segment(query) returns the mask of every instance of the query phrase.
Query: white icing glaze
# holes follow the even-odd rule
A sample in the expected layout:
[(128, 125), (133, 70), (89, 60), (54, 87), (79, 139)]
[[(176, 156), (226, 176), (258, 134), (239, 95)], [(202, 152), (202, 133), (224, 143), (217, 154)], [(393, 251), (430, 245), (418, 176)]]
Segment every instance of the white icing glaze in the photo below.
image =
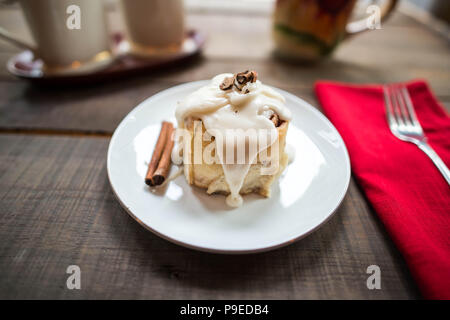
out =
[[(208, 133), (215, 137), (217, 155), (223, 167), (225, 179), (231, 192), (227, 199), (227, 204), (234, 207), (242, 205), (242, 199), (239, 193), (251, 164), (260, 152), (271, 146), (277, 139), (277, 131), (274, 124), (269, 118), (272, 113), (277, 113), (281, 120), (290, 120), (291, 116), (290, 110), (286, 108), (284, 97), (258, 80), (253, 83), (247, 83), (240, 91), (234, 87), (226, 91), (219, 89), (220, 85), (226, 77), (232, 77), (232, 74), (220, 74), (213, 78), (210, 83), (194, 92), (178, 105), (176, 111), (176, 116), (179, 128), (184, 128), (186, 118), (192, 117), (201, 119)], [(226, 151), (229, 146), (235, 150), (244, 146), (246, 160), (244, 164), (233, 163), (229, 164), (226, 160)], [(255, 130), (266, 129), (266, 137), (258, 135), (256, 139), (235, 139), (230, 130)]]

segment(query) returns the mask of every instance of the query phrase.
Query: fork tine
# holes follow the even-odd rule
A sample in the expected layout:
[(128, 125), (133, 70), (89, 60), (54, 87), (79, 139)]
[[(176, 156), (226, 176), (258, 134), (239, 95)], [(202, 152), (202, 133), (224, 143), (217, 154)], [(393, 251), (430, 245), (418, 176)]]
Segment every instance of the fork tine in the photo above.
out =
[(383, 88), (385, 104), (386, 113), (390, 129), (393, 126), (397, 126), (398, 124), (394, 116), (393, 105), (392, 107), (391, 99), (389, 91), (390, 91), (388, 86), (384, 85)]
[(419, 123), (413, 107), (412, 101), (406, 87), (403, 85), (402, 87), (401, 85), (401, 90), (403, 97), (404, 100), (410, 116), (412, 123), (415, 127), (420, 128), (420, 131), (422, 131), (420, 123)]
[(393, 135), (400, 140), (411, 143), (413, 143), (429, 157), (449, 184), (450, 186), (450, 171), (442, 160), (434, 150), (427, 143), (427, 139), (420, 124), (417, 120), (412, 103), (408, 93), (403, 85), (399, 84), (397, 85), (383, 85), (383, 91), (385, 100), (386, 112), (390, 130)]
[(392, 103), (394, 116), (398, 125), (398, 126), (403, 128), (406, 125), (402, 116), (402, 111), (400, 107), (400, 102), (399, 104), (398, 98), (396, 94), (396, 90), (394, 84), (389, 86), (391, 105)]
[(402, 95), (401, 89), (401, 85), (394, 85), (394, 94), (398, 105), (399, 115), (401, 117), (402, 121), (405, 126), (411, 126), (413, 125), (408, 108), (407, 109), (406, 104)]

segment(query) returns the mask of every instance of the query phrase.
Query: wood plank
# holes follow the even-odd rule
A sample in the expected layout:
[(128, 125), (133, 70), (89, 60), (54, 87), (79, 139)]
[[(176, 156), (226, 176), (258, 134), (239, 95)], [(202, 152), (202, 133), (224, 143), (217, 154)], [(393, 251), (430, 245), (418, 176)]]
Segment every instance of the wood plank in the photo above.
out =
[[(397, 11), (390, 20), (383, 25), (383, 29), (370, 31), (355, 37), (343, 44), (340, 49), (346, 48), (342, 54), (338, 52), (336, 59), (350, 64), (361, 61), (366, 64), (370, 63), (376, 66), (391, 62), (389, 65), (393, 65), (408, 67), (418, 62), (430, 66), (436, 66), (449, 68), (447, 56), (450, 50), (447, 43), (443, 38), (429, 30), (419, 23), (411, 19), (402, 20), (403, 15)], [(272, 51), (273, 45), (270, 34), (271, 24), (270, 18), (263, 16), (250, 17), (246, 16), (235, 16), (215, 14), (209, 15), (191, 14), (186, 17), (188, 26), (207, 33), (209, 37), (205, 50), (205, 56), (209, 59), (248, 59), (265, 61)], [(20, 30), (19, 34), (26, 38), (30, 38), (28, 33), (24, 27), (25, 23), (17, 10), (6, 10), (7, 13), (0, 11), (0, 16), (5, 16), (6, 26), (12, 25), (14, 30)], [(108, 17), (113, 30), (120, 30), (124, 27), (119, 16), (116, 12), (111, 12)], [(13, 54), (18, 50), (1, 41), (0, 46), (0, 52)], [(403, 23), (400, 27), (396, 22), (399, 18)], [(1, 75), (6, 76), (5, 69), (1, 68)], [(11, 19), (11, 16), (16, 16), (16, 19)], [(17, 21), (22, 21), (19, 26)], [(404, 54), (407, 49), (408, 55)]]
[(159, 82), (146, 78), (135, 78), (123, 82), (119, 81), (98, 86), (94, 86), (55, 90), (35, 87), (23, 82), (0, 82), (0, 128), (13, 129), (19, 128), (36, 129), (71, 130), (86, 132), (105, 132), (112, 133), (125, 115), (146, 98), (178, 83), (166, 82)]
[(211, 61), (201, 60), (192, 63), (182, 68), (177, 68), (160, 75), (158, 79), (148, 76), (142, 76), (94, 86), (68, 89), (61, 89), (55, 90), (36, 87), (24, 82), (18, 82), (0, 81), (0, 129), (51, 129), (58, 130), (63, 129), (87, 132), (103, 132), (112, 133), (126, 114), (139, 103), (148, 97), (160, 91), (183, 82), (206, 79), (225, 71), (235, 72), (250, 68), (257, 70), (265, 83), (279, 87), (299, 96), (318, 107), (312, 88), (317, 79), (327, 79), (360, 83), (375, 82), (400, 81), (413, 78), (427, 78), (436, 95), (444, 102), (449, 101), (450, 83), (447, 79), (450, 73), (443, 70), (433, 72), (425, 69), (420, 72), (411, 72), (411, 77), (397, 72), (388, 72), (387, 67), (382, 70), (376, 68), (356, 67), (334, 60), (326, 62), (319, 68), (300, 66), (293, 66), (276, 62), (272, 63), (256, 63), (249, 61)]
[[(0, 130), (21, 129), (41, 129), (68, 130), (86, 132), (100, 132), (112, 133), (123, 118), (137, 105), (150, 96), (160, 91), (182, 83), (170, 79), (162, 80), (151, 79), (147, 76), (143, 76), (96, 86), (54, 90), (31, 86), (23, 82), (0, 82)], [(312, 91), (308, 88), (287, 87), (289, 91), (300, 95), (310, 102), (315, 103)], [(185, 68), (187, 72), (199, 67), (195, 66)], [(209, 75), (198, 79), (202, 79), (213, 76)], [(180, 68), (173, 72), (182, 72)], [(208, 69), (202, 68), (202, 72)]]
[[(401, 13), (397, 13), (379, 30), (374, 30), (353, 38), (343, 44), (337, 51), (333, 58), (318, 65), (293, 65), (277, 60), (270, 55), (272, 44), (270, 38), (270, 19), (263, 16), (188, 14), (187, 24), (200, 30), (207, 30), (210, 35), (203, 59), (189, 64), (183, 67), (119, 81), (113, 83), (70, 90), (44, 90), (17, 80), (7, 73), (4, 66), (11, 53), (7, 47), (0, 45), (0, 105), (0, 128), (5, 129), (17, 128), (32, 129), (40, 128), (57, 130), (64, 128), (71, 130), (112, 132), (123, 116), (139, 102), (156, 92), (179, 83), (210, 78), (216, 74), (224, 72), (236, 72), (248, 68), (252, 68), (258, 71), (261, 79), (267, 83), (295, 93), (315, 103), (311, 88), (316, 80), (323, 79), (361, 83), (402, 81), (415, 78), (427, 79), (438, 97), (447, 97), (450, 90), (450, 49), (447, 42), (412, 19), (406, 18)], [(24, 22), (17, 10), (0, 10), (0, 16), (5, 18), (5, 25), (26, 36), (27, 32), (22, 26)], [(109, 19), (114, 30), (122, 29), (122, 25), (117, 12), (112, 12)]]
[[(106, 175), (105, 160), (109, 138), (97, 138), (15, 135), (0, 135), (0, 298), (64, 298), (68, 299), (91, 298), (108, 298), (235, 299), (308, 299), (315, 298), (338, 299), (363, 299), (418, 298), (419, 294), (401, 258), (353, 181), (341, 207), (333, 218), (323, 227), (306, 238), (290, 246), (270, 252), (245, 256), (208, 254), (180, 247), (159, 238), (143, 228), (121, 208), (111, 192)], [(366, 267), (373, 264), (379, 265), (382, 273), (382, 290), (368, 290), (366, 286)], [(81, 267), (81, 290), (66, 290), (66, 267), (75, 264)]]
[[(72, 90), (51, 91), (32, 86), (20, 81), (5, 81), (0, 87), (0, 128), (51, 128), (56, 130), (66, 128), (75, 130), (112, 132), (122, 117), (138, 103), (154, 93), (178, 83), (209, 78), (224, 71), (236, 72), (246, 68), (256, 69), (265, 82), (298, 94), (315, 103), (311, 89), (316, 79), (327, 79), (360, 83), (398, 81), (414, 78), (424, 78), (428, 80), (438, 96), (447, 96), (450, 91), (449, 48), (445, 41), (421, 28), (416, 27), (412, 28), (419, 36), (408, 36), (411, 31), (404, 27), (391, 27), (387, 25), (385, 29), (372, 31), (350, 40), (339, 48), (334, 58), (315, 66), (295, 65), (285, 63), (268, 56), (270, 44), (268, 20), (261, 17), (252, 18), (238, 17), (232, 25), (232, 32), (222, 32), (217, 28), (223, 24), (214, 21), (226, 23), (227, 16), (204, 17), (197, 15), (190, 18), (201, 29), (205, 29), (208, 24), (212, 26), (210, 39), (205, 51), (205, 58), (185, 66), (136, 78), (126, 79), (114, 83)], [(232, 35), (250, 23), (256, 26), (255, 40), (251, 41), (245, 34), (232, 46), (230, 41), (237, 38)], [(2, 53), (0, 57), (0, 63), (5, 63), (10, 54)], [(381, 47), (376, 50), (367, 44), (381, 42)], [(257, 50), (250, 50), (254, 45)], [(5, 79), (10, 80), (9, 74)]]

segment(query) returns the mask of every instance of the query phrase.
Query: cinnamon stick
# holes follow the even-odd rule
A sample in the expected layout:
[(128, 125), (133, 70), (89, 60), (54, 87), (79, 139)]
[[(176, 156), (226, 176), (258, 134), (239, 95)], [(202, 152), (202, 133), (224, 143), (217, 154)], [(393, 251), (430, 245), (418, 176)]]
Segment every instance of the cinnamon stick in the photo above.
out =
[(164, 182), (167, 177), (171, 163), (171, 155), (174, 144), (174, 139), (172, 138), (172, 134), (174, 130), (173, 125), (169, 130), (167, 138), (165, 147), (157, 168), (153, 175), (152, 180), (155, 185), (160, 185)]
[[(161, 126), (161, 130), (156, 144), (153, 152), (151, 160), (149, 164), (145, 180), (145, 183), (150, 186), (154, 186), (155, 184), (153, 180), (154, 173), (158, 168), (163, 153), (166, 148), (167, 142), (171, 140), (171, 136), (173, 131), (173, 124), (169, 122), (163, 121)], [(171, 165), (169, 161), (168, 166)], [(173, 142), (172, 145), (173, 148)]]

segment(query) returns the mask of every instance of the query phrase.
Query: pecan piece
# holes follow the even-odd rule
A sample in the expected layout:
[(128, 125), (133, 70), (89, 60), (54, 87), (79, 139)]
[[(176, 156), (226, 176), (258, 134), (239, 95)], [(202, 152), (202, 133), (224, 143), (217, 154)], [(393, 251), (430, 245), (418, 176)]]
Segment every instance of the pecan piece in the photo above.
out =
[(219, 85), (220, 89), (225, 91), (231, 89), (233, 85), (234, 81), (234, 77), (228, 77), (223, 80), (223, 82)]
[(255, 71), (251, 71), (247, 70), (246, 71), (238, 73), (235, 76), (235, 80), (234, 84), (237, 89), (240, 90), (249, 82), (253, 83), (256, 81), (257, 77), (257, 73)]
[[(257, 78), (257, 72), (253, 71), (246, 70), (246, 71), (235, 74), (233, 77), (226, 77), (220, 85), (220, 89), (226, 91), (226, 90), (230, 90), (233, 86), (234, 85), (240, 92), (244, 86), (249, 82), (253, 83), (256, 82)], [(247, 89), (245, 93), (249, 92)]]

